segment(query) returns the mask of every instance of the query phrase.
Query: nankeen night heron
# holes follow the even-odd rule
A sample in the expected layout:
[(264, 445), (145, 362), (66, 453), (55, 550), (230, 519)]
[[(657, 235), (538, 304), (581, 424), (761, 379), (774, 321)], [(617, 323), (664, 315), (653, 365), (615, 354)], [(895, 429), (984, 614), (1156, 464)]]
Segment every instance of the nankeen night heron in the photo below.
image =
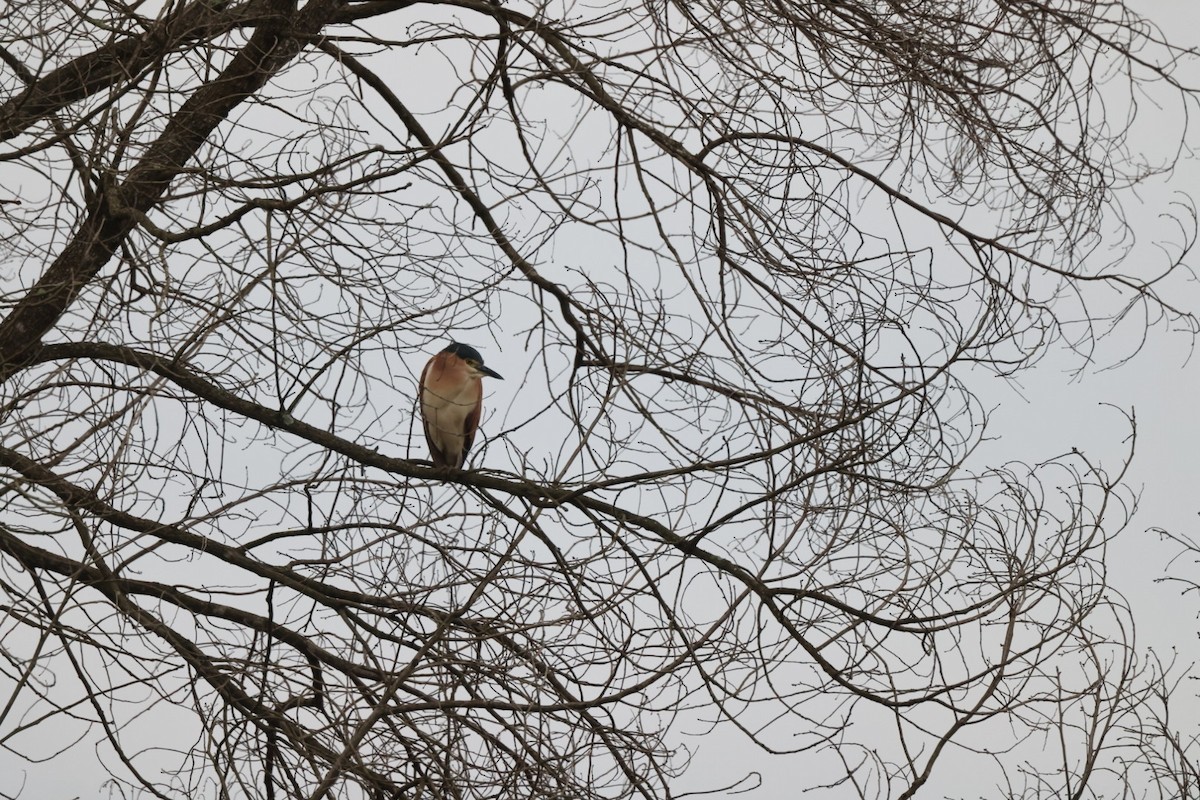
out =
[(475, 437), (482, 411), (482, 377), (487, 376), (502, 379), (499, 374), (485, 366), (479, 352), (469, 345), (454, 342), (431, 358), (422, 372), (420, 400), (424, 429), (432, 460), (435, 465), (461, 468)]

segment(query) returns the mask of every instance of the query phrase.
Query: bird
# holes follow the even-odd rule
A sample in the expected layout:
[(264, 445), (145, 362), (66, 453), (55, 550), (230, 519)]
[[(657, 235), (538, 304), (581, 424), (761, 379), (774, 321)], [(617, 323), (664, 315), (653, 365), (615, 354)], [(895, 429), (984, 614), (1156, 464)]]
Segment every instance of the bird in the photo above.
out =
[(482, 377), (488, 376), (503, 380), (502, 376), (484, 365), (482, 357), (474, 347), (453, 341), (449, 346), (433, 356), (424, 367), (420, 381), (420, 407), (425, 434), (434, 466), (461, 468), (475, 437), (482, 411)]

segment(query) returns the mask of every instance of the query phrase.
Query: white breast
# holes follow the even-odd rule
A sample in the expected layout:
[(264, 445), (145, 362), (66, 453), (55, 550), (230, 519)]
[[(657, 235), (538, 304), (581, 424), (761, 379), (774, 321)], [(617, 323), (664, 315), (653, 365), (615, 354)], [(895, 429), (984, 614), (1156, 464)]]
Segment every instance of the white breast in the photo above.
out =
[(449, 460), (456, 463), (460, 462), (465, 438), (463, 434), (468, 416), (475, 408), (475, 381), (468, 381), (463, 389), (453, 394), (432, 391), (425, 387), (422, 392), (422, 408), (427, 427), (427, 434)]

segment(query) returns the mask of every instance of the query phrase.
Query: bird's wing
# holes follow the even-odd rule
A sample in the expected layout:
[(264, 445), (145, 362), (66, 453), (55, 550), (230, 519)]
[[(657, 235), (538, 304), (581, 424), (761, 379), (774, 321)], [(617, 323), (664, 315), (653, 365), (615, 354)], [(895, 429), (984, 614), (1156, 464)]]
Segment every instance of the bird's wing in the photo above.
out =
[(473, 407), (465, 419), (463, 435), (464, 437), (461, 457), (464, 463), (467, 454), (471, 447), (480, 421), (482, 409), (482, 381), (474, 380), (475, 401)]
[(426, 408), (424, 397), (426, 390), (426, 380), (436, 358), (430, 359), (425, 365), (420, 378), (418, 399), (426, 441), (431, 455), (431, 459), (435, 465), (443, 466), (449, 465), (447, 459), (435, 440), (433, 425)]

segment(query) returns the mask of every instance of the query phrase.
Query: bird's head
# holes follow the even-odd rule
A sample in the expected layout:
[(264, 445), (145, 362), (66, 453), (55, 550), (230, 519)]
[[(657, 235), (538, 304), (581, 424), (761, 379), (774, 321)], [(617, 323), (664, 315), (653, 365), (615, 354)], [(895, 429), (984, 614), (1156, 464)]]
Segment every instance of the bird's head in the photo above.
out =
[(450, 354), (462, 360), (466, 365), (470, 375), (477, 378), (487, 376), (503, 380), (502, 376), (484, 365), (482, 357), (476, 349), (468, 345), (457, 342), (453, 342), (441, 352)]

